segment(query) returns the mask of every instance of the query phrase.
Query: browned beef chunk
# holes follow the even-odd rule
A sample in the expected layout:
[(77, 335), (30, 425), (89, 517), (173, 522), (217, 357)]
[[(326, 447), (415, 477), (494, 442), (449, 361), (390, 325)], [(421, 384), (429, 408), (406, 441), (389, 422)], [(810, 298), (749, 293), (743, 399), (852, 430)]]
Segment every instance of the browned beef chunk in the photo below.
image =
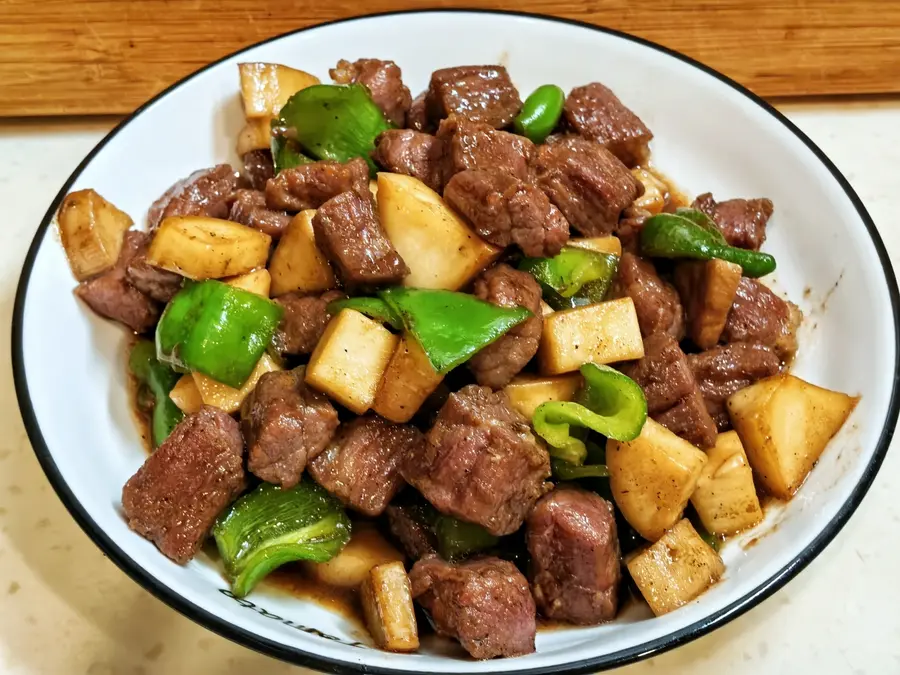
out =
[(269, 179), (274, 177), (274, 166), (271, 151), (266, 149), (259, 149), (250, 151), (244, 154), (242, 158), (244, 165), (242, 176), (251, 189), (265, 191), (266, 184)]
[(221, 164), (212, 168), (198, 171), (171, 186), (151, 207), (148, 213), (148, 228), (152, 230), (166, 217), (175, 216), (203, 216), (222, 219), (227, 218), (231, 194), (237, 186), (238, 173), (229, 164)]
[(570, 127), (584, 137), (601, 143), (629, 167), (639, 164), (649, 156), (648, 145), (653, 135), (636, 114), (624, 105), (610, 89), (603, 85), (595, 82), (572, 90), (565, 102), (564, 115)]
[(96, 277), (80, 283), (75, 290), (75, 295), (85, 302), (92, 310), (101, 316), (121, 323), (137, 333), (143, 333), (153, 328), (160, 316), (160, 306), (156, 301), (136, 288), (127, 280), (126, 273), (128, 266), (146, 243), (147, 237), (145, 233), (134, 231), (127, 231), (118, 261), (112, 269)]
[(427, 111), (426, 101), (428, 90), (422, 92), (414, 98), (407, 114), (406, 123), (406, 127), (413, 130), (425, 132), (426, 131), (433, 131), (433, 126), (429, 123)]
[(317, 245), (323, 253), (334, 265), (344, 284), (353, 287), (367, 287), (400, 283), (409, 273), (409, 269), (384, 232), (376, 216), (371, 195), (366, 188), (365, 195), (355, 191), (344, 192), (326, 202), (317, 211), (312, 223)]
[(426, 98), (426, 105), (429, 118), (434, 123), (453, 114), (497, 128), (502, 128), (510, 124), (521, 107), (522, 103), (505, 67), (497, 65), (482, 66), (466, 66), (441, 69), (433, 72)]
[(152, 237), (136, 232), (126, 235), (133, 238), (139, 237), (144, 239), (133, 258), (126, 264), (126, 278), (129, 283), (144, 294), (161, 303), (165, 304), (182, 288), (183, 276), (152, 265), (147, 261), (147, 250)]
[(444, 198), (451, 206), (468, 219), (475, 230), (483, 239), (496, 246), (505, 247), (515, 243), (529, 257), (547, 257), (556, 255), (568, 239), (568, 223), (558, 210), (539, 189), (504, 172), (493, 170), (467, 170), (454, 175), (445, 187)]
[(615, 517), (612, 505), (595, 493), (576, 488), (557, 488), (539, 500), (527, 520), (527, 543), (532, 563), (533, 594), (539, 611), (548, 618), (586, 625), (601, 623), (615, 618), (618, 605), (618, 586), (621, 580), (621, 564)]
[(437, 542), (434, 534), (416, 514), (417, 506), (405, 505), (389, 505), (385, 511), (391, 533), (400, 543), (409, 558), (415, 561), (426, 556), (436, 554), (437, 548)]
[(552, 143), (540, 145), (534, 165), (537, 185), (543, 190), (572, 226), (586, 236), (602, 236), (610, 234), (616, 229), (620, 215), (643, 191), (642, 185), (619, 160), (598, 143), (573, 136), (566, 136)]
[(633, 300), (642, 334), (645, 337), (662, 332), (679, 339), (684, 336), (684, 311), (678, 294), (674, 287), (659, 277), (652, 262), (627, 252), (620, 257), (616, 283), (617, 291), (621, 296), (628, 296)]
[(283, 170), (266, 184), (266, 201), (269, 208), (278, 211), (298, 212), (307, 209), (316, 209), (332, 198), (346, 191), (354, 190), (362, 194), (368, 194), (369, 171), (367, 163), (362, 158), (354, 158), (348, 162), (342, 163), (328, 160), (315, 162)]
[(403, 84), (401, 70), (392, 60), (360, 59), (352, 63), (341, 59), (335, 68), (328, 71), (334, 81), (340, 84), (358, 83), (367, 87), (375, 103), (395, 126), (402, 127), (405, 122), (406, 114), (410, 107), (412, 99), (409, 89)]
[(438, 634), (458, 639), (463, 648), (476, 659), (488, 659), (501, 656), (508, 657), (531, 653), (535, 650), (536, 620), (535, 605), (527, 581), (512, 563), (493, 557), (485, 557), (454, 565), (435, 557), (417, 561), (410, 573), (412, 595), (429, 613)]
[(473, 293), (478, 298), (502, 307), (523, 307), (531, 311), (533, 316), (512, 329), (500, 339), (484, 348), (469, 360), (468, 364), (479, 384), (499, 390), (522, 370), (537, 352), (542, 331), (541, 302), (541, 289), (532, 275), (515, 269), (505, 264), (499, 264), (480, 275), (475, 281)]
[(707, 407), (720, 431), (724, 431), (731, 427), (726, 407), (726, 399), (732, 394), (752, 384), (758, 380), (778, 373), (782, 366), (781, 360), (770, 347), (761, 344), (745, 343), (733, 343), (688, 356), (688, 362), (696, 380)]
[(311, 354), (322, 335), (331, 317), (327, 310), (328, 303), (346, 296), (343, 293), (336, 291), (328, 291), (320, 295), (303, 296), (293, 293), (282, 295), (274, 300), (284, 308), (284, 315), (273, 339), (273, 343), (277, 351), (284, 355), (304, 355)]
[(717, 203), (710, 192), (697, 197), (691, 207), (701, 210), (713, 219), (730, 245), (748, 249), (758, 250), (765, 240), (767, 223), (774, 210), (773, 202), (767, 198), (751, 199), (733, 199)]
[(781, 359), (790, 362), (797, 349), (796, 331), (802, 319), (802, 314), (797, 306), (780, 298), (763, 284), (755, 279), (743, 278), (739, 284), (734, 303), (726, 323), (721, 339), (726, 343), (739, 342), (753, 342), (771, 346)]
[(453, 116), (441, 121), (436, 137), (444, 143), (444, 181), (449, 180), (454, 174), (469, 169), (479, 169), (504, 171), (524, 181), (529, 181), (531, 172), (529, 166), (536, 153), (536, 149), (533, 143), (525, 137), (503, 131), (499, 131), (487, 124), (472, 121), (462, 117)]
[(443, 161), (443, 144), (432, 135), (408, 129), (393, 129), (384, 132), (377, 138), (377, 145), (373, 155), (374, 161), (390, 172), (411, 176), (420, 180), (434, 190), (440, 192), (443, 186)]
[(622, 372), (637, 382), (644, 391), (650, 416), (669, 430), (701, 448), (714, 446), (716, 437), (716, 426), (709, 414), (685, 355), (677, 341), (668, 333), (656, 333), (644, 339), (645, 357), (622, 368)]
[(262, 480), (289, 488), (297, 484), (306, 466), (323, 451), (334, 435), (339, 423), (337, 412), (325, 396), (305, 386), (303, 367), (289, 371), (277, 371), (264, 374), (253, 391), (245, 400), (241, 410), (242, 429), (248, 447), (248, 469)]
[(450, 396), (441, 409), (425, 443), (407, 457), (400, 469), (404, 479), (419, 490), (434, 507), (447, 514), (481, 525), (493, 534), (500, 536), (512, 533), (520, 527), (532, 505), (550, 487), (545, 481), (550, 475), (548, 454), (532, 434), (528, 420), (512, 409), (506, 396), (476, 385), (468, 385)]
[(130, 528), (155, 543), (161, 552), (181, 565), (189, 562), (201, 547), (217, 517), (244, 489), (246, 484), (242, 458), (243, 442), (238, 424), (231, 416), (216, 407), (204, 406), (200, 411), (185, 418), (125, 485), (122, 494), (123, 511)]
[(280, 237), (290, 222), (291, 218), (286, 212), (268, 209), (265, 193), (259, 190), (242, 189), (235, 192), (234, 197), (228, 219), (256, 229), (275, 238)]
[(368, 516), (379, 516), (404, 484), (399, 472), (400, 463), (423, 441), (422, 432), (410, 425), (393, 424), (376, 415), (366, 415), (344, 425), (329, 447), (310, 464), (309, 471), (313, 478), (328, 491), (339, 498), (346, 505)]

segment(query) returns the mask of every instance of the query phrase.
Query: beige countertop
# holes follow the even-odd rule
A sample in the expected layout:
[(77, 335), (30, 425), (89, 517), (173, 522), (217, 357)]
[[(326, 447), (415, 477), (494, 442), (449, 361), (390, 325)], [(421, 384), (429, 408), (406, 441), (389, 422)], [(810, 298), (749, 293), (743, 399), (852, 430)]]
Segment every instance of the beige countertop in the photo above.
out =
[[(70, 517), (47, 482), (31, 450), (17, 408), (9, 360), (10, 321), (16, 285), (25, 252), (49, 202), (77, 164), (113, 124), (112, 120), (68, 120), (36, 122), (0, 122), (0, 202), (3, 206), (0, 239), (0, 352), (8, 356), (0, 364), (0, 609), (0, 673), (7, 675), (79, 674), (102, 675), (169, 675), (205, 673), (220, 675), (262, 675), (305, 672), (235, 645), (190, 622), (138, 587), (101, 554)], [(783, 590), (729, 625), (678, 650), (618, 671), (625, 675), (720, 675), (824, 673), (890, 675), (900, 671), (900, 449), (893, 447), (868, 495), (848, 525), (822, 555)], [(900, 228), (896, 226), (900, 188), (900, 102), (788, 105), (781, 108), (832, 158), (858, 192), (878, 226), (896, 266), (900, 266)]]

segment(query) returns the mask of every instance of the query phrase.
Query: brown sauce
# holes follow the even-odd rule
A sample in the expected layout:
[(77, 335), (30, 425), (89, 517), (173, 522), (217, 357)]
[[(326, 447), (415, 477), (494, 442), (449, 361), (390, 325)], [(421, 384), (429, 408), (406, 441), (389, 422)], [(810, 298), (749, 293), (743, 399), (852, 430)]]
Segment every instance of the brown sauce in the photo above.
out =
[(302, 564), (288, 564), (269, 574), (263, 583), (299, 599), (312, 602), (362, 627), (364, 622), (358, 588), (348, 588), (325, 584), (321, 581), (312, 577)]

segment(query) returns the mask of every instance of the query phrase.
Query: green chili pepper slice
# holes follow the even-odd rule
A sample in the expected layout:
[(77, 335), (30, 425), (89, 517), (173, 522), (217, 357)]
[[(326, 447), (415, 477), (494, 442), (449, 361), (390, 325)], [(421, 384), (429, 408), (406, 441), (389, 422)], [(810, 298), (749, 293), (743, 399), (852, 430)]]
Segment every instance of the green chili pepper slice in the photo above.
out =
[(524, 258), (519, 265), (519, 269), (531, 273), (541, 286), (543, 299), (554, 309), (561, 310), (601, 302), (608, 292), (616, 275), (618, 264), (618, 256), (575, 247), (564, 247), (557, 256), (550, 258)]
[(314, 162), (314, 160), (304, 155), (298, 143), (295, 141), (285, 138), (279, 133), (273, 133), (270, 144), (274, 167), (274, 172), (276, 175), (283, 170)]
[(287, 489), (265, 483), (236, 501), (218, 520), (213, 529), (213, 534), (227, 574), (232, 581), (232, 591), (238, 598), (247, 595), (262, 578), (281, 565), (298, 560), (325, 562), (337, 555), (350, 539), (351, 523), (339, 502), (318, 485), (306, 479), (293, 488)]
[(185, 415), (168, 396), (180, 377), (180, 374), (160, 363), (156, 356), (156, 348), (153, 342), (142, 339), (133, 346), (129, 358), (129, 368), (132, 373), (142, 384), (146, 385), (153, 397), (153, 409), (151, 419), (151, 432), (153, 448), (157, 447), (164, 441)]
[(514, 129), (519, 135), (523, 135), (536, 144), (542, 143), (555, 129), (562, 114), (565, 100), (565, 95), (562, 89), (555, 85), (542, 85), (529, 95), (525, 101), (520, 112), (513, 120)]
[(688, 218), (683, 214), (664, 214), (652, 216), (646, 220), (641, 233), (641, 252), (645, 256), (667, 258), (689, 258), (702, 260), (721, 259), (741, 266), (745, 275), (749, 277), (761, 277), (776, 270), (776, 262), (773, 256), (765, 253), (728, 246), (719, 231), (717, 236), (703, 226), (697, 224), (693, 218)]
[(337, 300), (328, 304), (327, 309), (329, 314), (334, 315), (345, 309), (352, 309), (378, 321), (389, 325), (398, 331), (404, 327), (401, 317), (396, 314), (384, 300), (374, 297), (357, 297)]
[(605, 464), (584, 464), (580, 466), (570, 463), (560, 459), (551, 459), (552, 474), (559, 480), (566, 481), (576, 480), (586, 478), (605, 478), (609, 476), (609, 470)]
[(589, 363), (582, 366), (580, 371), (584, 379), (584, 384), (577, 397), (577, 402), (554, 401), (541, 404), (534, 413), (532, 421), (535, 432), (548, 443), (551, 457), (563, 460), (577, 466), (583, 465), (587, 452), (585, 442), (572, 434), (570, 427), (587, 428), (614, 440), (625, 441), (634, 440), (640, 434), (647, 417), (647, 403), (641, 387), (633, 380), (611, 367)]
[(437, 539), (439, 555), (447, 560), (453, 560), (466, 557), (476, 552), (491, 548), (497, 545), (499, 541), (498, 537), (491, 534), (479, 525), (448, 516), (439, 515), (434, 528)]

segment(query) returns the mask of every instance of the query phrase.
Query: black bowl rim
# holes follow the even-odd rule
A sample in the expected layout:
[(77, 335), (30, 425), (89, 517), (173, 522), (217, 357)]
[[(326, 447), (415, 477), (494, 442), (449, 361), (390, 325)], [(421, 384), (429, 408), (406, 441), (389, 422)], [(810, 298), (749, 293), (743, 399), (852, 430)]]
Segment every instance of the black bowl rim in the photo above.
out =
[[(119, 547), (95, 522), (74, 496), (56, 465), (43, 437), (31, 402), (23, 358), (23, 319), (28, 286), (35, 259), (45, 233), (69, 188), (95, 156), (126, 126), (155, 102), (213, 66), (260, 45), (325, 26), (370, 19), (413, 14), (490, 14), (558, 22), (611, 35), (666, 54), (698, 69), (726, 84), (768, 113), (787, 128), (810, 149), (840, 185), (857, 210), (877, 251), (891, 298), (891, 312), (895, 328), (895, 359), (890, 405), (875, 452), (849, 498), (834, 517), (811, 543), (789, 563), (763, 583), (716, 613), (663, 637), (615, 652), (570, 663), (514, 671), (524, 675), (579, 674), (611, 669), (655, 656), (696, 639), (740, 616), (772, 595), (807, 566), (833, 540), (856, 510), (870, 487), (887, 453), (900, 412), (900, 293), (887, 251), (875, 225), (859, 197), (844, 176), (815, 143), (775, 108), (740, 84), (709, 67), (672, 49), (626, 33), (577, 20), (525, 12), (484, 9), (433, 9), (424, 8), (355, 16), (290, 31), (243, 48), (205, 66), (168, 87), (138, 108), (105, 136), (81, 162), (64, 184), (46, 212), (26, 255), (15, 299), (12, 326), (12, 359), (16, 393), (27, 433), (39, 462), (60, 499), (83, 530), (116, 565), (137, 583), (173, 609), (219, 635), (258, 652), (295, 664), (337, 674), (408, 675), (412, 671), (378, 667), (326, 657), (278, 643), (238, 627), (183, 598), (148, 573)], [(433, 675), (467, 675), (472, 671), (432, 671)]]

